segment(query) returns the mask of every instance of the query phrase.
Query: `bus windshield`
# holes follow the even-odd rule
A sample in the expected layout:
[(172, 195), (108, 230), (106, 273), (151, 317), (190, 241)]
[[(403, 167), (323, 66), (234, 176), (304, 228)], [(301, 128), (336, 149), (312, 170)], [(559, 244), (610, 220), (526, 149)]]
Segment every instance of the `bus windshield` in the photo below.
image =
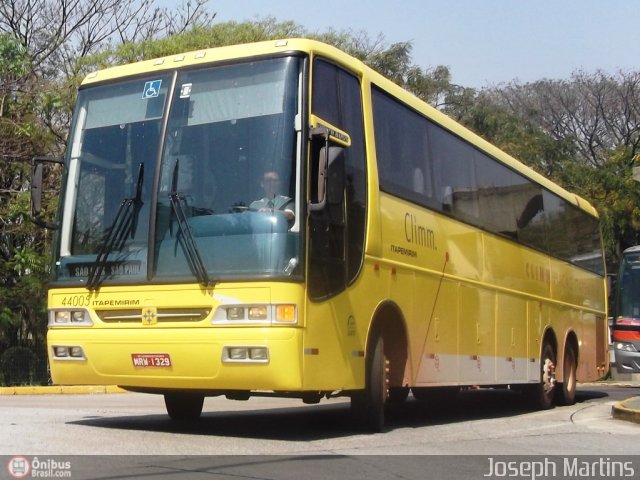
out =
[(640, 251), (624, 253), (619, 272), (617, 288), (616, 311), (617, 323), (621, 325), (626, 324), (631, 324), (640, 325), (640, 294)]
[(187, 281), (199, 280), (199, 268), (211, 279), (253, 278), (292, 275), (299, 263), (299, 228), (297, 215), (299, 200), (299, 133), (295, 129), (299, 105), (299, 60), (293, 57), (264, 60), (158, 75), (83, 89), (79, 95), (67, 161), (69, 171), (56, 270), (56, 280), (91, 284)]

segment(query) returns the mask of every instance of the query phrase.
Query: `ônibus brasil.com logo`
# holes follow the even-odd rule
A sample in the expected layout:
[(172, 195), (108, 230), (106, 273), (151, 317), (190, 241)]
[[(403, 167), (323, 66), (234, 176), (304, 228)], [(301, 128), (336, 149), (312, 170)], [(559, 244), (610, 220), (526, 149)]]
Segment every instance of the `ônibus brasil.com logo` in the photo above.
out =
[(9, 474), (14, 478), (20, 479), (25, 478), (30, 474), (33, 478), (37, 477), (46, 478), (71, 478), (71, 462), (67, 461), (58, 461), (54, 459), (47, 459), (43, 460), (35, 457), (31, 460), (22, 456), (14, 456), (8, 462), (7, 467)]

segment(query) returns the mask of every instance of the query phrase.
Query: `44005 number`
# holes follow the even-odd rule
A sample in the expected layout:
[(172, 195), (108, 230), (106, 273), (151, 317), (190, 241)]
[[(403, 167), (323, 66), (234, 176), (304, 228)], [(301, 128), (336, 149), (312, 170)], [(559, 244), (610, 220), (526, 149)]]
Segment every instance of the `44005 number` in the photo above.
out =
[(91, 299), (89, 293), (84, 295), (74, 295), (64, 296), (62, 300), (61, 305), (65, 307), (88, 307), (91, 303)]

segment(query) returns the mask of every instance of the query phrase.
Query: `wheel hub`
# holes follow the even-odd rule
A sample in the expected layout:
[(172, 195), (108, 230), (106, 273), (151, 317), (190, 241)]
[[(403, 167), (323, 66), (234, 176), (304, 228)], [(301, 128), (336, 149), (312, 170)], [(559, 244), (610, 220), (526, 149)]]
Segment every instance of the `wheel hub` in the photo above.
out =
[(543, 384), (544, 392), (547, 393), (551, 392), (554, 388), (556, 383), (556, 379), (555, 364), (550, 360), (552, 359), (547, 358), (544, 363), (543, 367), (543, 371), (542, 380)]

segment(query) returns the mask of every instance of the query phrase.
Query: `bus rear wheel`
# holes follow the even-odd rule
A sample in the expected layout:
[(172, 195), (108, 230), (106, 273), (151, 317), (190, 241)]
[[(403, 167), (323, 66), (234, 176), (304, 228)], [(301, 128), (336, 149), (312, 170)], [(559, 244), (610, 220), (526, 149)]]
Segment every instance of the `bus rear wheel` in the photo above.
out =
[(558, 384), (557, 393), (557, 403), (561, 405), (573, 405), (575, 402), (577, 376), (576, 378), (577, 364), (577, 356), (575, 349), (572, 345), (567, 345), (565, 349), (562, 372), (563, 372), (563, 382)]
[(384, 409), (386, 401), (388, 397), (388, 373), (387, 363), (384, 353), (384, 345), (382, 335), (378, 335), (373, 339), (372, 347), (368, 353), (366, 360), (365, 373), (365, 389), (361, 391), (353, 392), (351, 396), (351, 409), (354, 419), (359, 427), (366, 431), (374, 433), (381, 432), (384, 427)]
[(187, 393), (169, 393), (164, 395), (165, 405), (169, 416), (172, 420), (183, 421), (190, 421), (198, 419), (200, 416), (202, 411), (204, 399), (203, 395)]
[(533, 407), (542, 410), (550, 409), (553, 405), (556, 387), (555, 371), (556, 365), (556, 356), (554, 348), (549, 342), (545, 341), (541, 351), (541, 361), (540, 382), (525, 390), (526, 394), (528, 395)]

